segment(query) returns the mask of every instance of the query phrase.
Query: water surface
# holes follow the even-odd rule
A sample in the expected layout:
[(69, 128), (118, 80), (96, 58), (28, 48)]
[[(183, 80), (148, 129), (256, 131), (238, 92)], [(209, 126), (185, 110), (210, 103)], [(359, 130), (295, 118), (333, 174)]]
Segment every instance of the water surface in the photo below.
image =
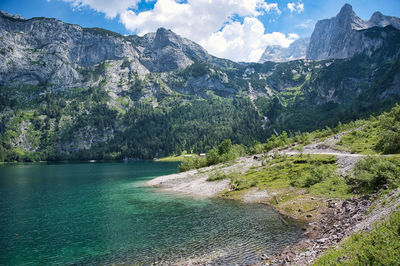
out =
[(123, 163), (16, 164), (0, 166), (0, 264), (12, 265), (97, 264), (123, 263), (127, 264), (142, 263), (147, 264), (155, 262), (174, 263), (189, 260), (207, 259), (216, 264), (227, 263), (246, 263), (258, 261), (260, 254), (270, 253), (285, 246), (298, 238), (301, 232), (295, 224), (285, 225), (271, 208), (261, 205), (248, 205), (226, 200), (195, 199), (185, 196), (160, 192), (157, 188), (151, 188), (143, 186), (144, 181), (159, 176), (176, 172), (178, 164), (155, 162), (130, 162)]

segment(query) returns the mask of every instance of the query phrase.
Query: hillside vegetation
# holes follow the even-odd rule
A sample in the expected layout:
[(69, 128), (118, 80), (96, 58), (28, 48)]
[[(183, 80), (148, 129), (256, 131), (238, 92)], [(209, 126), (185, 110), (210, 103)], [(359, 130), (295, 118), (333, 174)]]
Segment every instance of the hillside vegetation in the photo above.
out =
[[(59, 90), (45, 84), (12, 87), (0, 86), (0, 103), (1, 161), (80, 160), (117, 160), (133, 158), (149, 159), (181, 154), (184, 150), (190, 153), (205, 153), (226, 139), (231, 139), (233, 144), (252, 146), (258, 142), (263, 143), (268, 138), (286, 130), (288, 137), (301, 137), (300, 133), (328, 127), (334, 127), (340, 122), (344, 123), (389, 109), (400, 97), (391, 90), (386, 92), (382, 87), (391, 85), (397, 75), (398, 59), (383, 60), (378, 51), (373, 59), (365, 55), (360, 55), (348, 60), (332, 60), (317, 62), (301, 60), (284, 63), (244, 64), (233, 64), (226, 69), (199, 62), (181, 70), (172, 71), (167, 74), (151, 73), (141, 77), (129, 66), (129, 61), (107, 61), (93, 68), (80, 70), (83, 77), (96, 85), (89, 87), (71, 88)], [(128, 76), (123, 78), (120, 85), (111, 81), (113, 73), (129, 70)], [(343, 86), (338, 80), (346, 81), (347, 86)], [(373, 81), (367, 81), (371, 76), (373, 72)], [(332, 74), (337, 76), (335, 80), (331, 79)], [(361, 84), (363, 89), (355, 89)], [(333, 86), (335, 91), (328, 91)]]
[[(312, 222), (306, 232), (308, 238), (307, 251), (288, 249), (287, 254), (301, 254), (305, 252), (309, 254), (290, 261), (302, 264), (306, 262), (301, 259), (311, 255), (315, 258), (328, 248), (332, 247), (314, 263), (317, 265), (339, 265), (392, 264), (400, 260), (400, 253), (397, 252), (399, 235), (399, 212), (396, 206), (400, 206), (398, 199), (400, 183), (400, 159), (398, 146), (400, 134), (400, 106), (396, 105), (389, 111), (377, 116), (372, 116), (365, 120), (360, 120), (308, 133), (299, 133), (291, 136), (284, 132), (277, 136), (272, 136), (264, 143), (257, 143), (244, 149), (249, 156), (236, 160), (235, 149), (227, 139), (212, 151), (206, 158), (196, 159), (185, 159), (179, 169), (184, 170), (211, 165), (208, 156), (217, 164), (211, 168), (199, 169), (198, 174), (208, 173), (206, 181), (218, 183), (224, 180), (229, 181), (229, 188), (220, 192), (219, 197), (246, 200), (255, 197), (256, 201), (269, 204), (281, 213), (304, 222)], [(365, 230), (352, 235), (351, 230), (371, 213), (378, 217), (364, 225)], [(243, 163), (246, 159), (251, 166), (244, 170)], [(281, 263), (280, 259), (273, 257), (272, 262)], [(334, 244), (343, 238), (336, 249)], [(203, 166), (192, 162), (203, 162)], [(347, 233), (351, 236), (346, 239)]]

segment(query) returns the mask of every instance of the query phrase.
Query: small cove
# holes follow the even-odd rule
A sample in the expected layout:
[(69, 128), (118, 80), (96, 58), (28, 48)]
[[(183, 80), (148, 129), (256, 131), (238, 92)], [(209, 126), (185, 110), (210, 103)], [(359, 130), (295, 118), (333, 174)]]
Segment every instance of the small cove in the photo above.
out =
[(0, 166), (0, 248), (0, 263), (8, 265), (78, 264), (122, 264), (174, 263), (190, 260), (207, 259), (215, 264), (256, 262), (261, 254), (269, 254), (276, 250), (284, 247), (299, 238), (302, 230), (293, 223), (285, 224), (280, 220), (279, 215), (268, 206), (217, 199), (195, 199), (190, 197), (162, 192), (158, 189), (143, 186), (144, 181), (162, 175), (171, 174), (177, 171), (177, 163), (168, 163), (139, 161), (123, 163), (78, 163), (42, 164), (13, 164)]

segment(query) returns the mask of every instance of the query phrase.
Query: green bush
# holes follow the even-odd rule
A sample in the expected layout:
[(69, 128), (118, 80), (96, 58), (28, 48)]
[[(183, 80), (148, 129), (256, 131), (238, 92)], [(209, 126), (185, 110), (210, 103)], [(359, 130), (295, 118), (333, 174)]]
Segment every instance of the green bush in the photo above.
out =
[(258, 141), (252, 141), (249, 146), (248, 149), (247, 153), (251, 155), (255, 154), (259, 154), (263, 152), (264, 150), (264, 144), (262, 144)]
[(385, 154), (391, 154), (400, 153), (400, 106), (396, 105), (391, 111), (380, 116), (379, 119), (380, 120), (378, 125), (380, 132), (378, 138), (378, 142), (375, 148), (379, 151)]
[(290, 138), (288, 138), (287, 134), (284, 130), (279, 136), (272, 135), (267, 141), (265, 145), (265, 150), (268, 151), (278, 147), (282, 147), (289, 144), (293, 142), (294, 140)]
[(371, 156), (359, 161), (355, 166), (354, 171), (354, 183), (356, 188), (361, 192), (375, 192), (384, 187), (384, 186), (388, 186), (388, 188), (397, 188), (400, 184), (400, 164), (398, 159), (389, 158), (375, 157)]
[(230, 139), (226, 139), (220, 143), (218, 147), (218, 151), (219, 155), (221, 155), (226, 154), (230, 152), (232, 147), (232, 144)]
[(178, 167), (179, 172), (184, 172), (192, 169), (196, 169), (207, 166), (207, 162), (205, 158), (200, 157), (198, 158), (185, 158), (181, 164)]
[(310, 166), (299, 171), (295, 171), (289, 172), (290, 185), (296, 187), (304, 188), (308, 188), (316, 184), (320, 183), (326, 179), (334, 177), (335, 167), (332, 165), (320, 165), (316, 164), (312, 165), (313, 164), (312, 160), (309, 160)]
[(220, 162), (219, 154), (216, 148), (211, 149), (207, 154), (206, 159), (206, 161), (208, 166), (216, 164)]

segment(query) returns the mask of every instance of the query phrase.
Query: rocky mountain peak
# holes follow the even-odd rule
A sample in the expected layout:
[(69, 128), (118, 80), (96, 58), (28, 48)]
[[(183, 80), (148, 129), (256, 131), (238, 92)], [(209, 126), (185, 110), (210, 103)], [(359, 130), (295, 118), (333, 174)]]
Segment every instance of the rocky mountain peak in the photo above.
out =
[(370, 40), (367, 35), (365, 37), (363, 31), (373, 27), (386, 27), (388, 24), (400, 30), (400, 21), (398, 18), (394, 17), (385, 16), (379, 12), (375, 12), (369, 21), (362, 20), (353, 10), (351, 5), (345, 4), (337, 15), (330, 19), (321, 20), (317, 22), (311, 37), (309, 46), (307, 47), (306, 58), (314, 60), (334, 59), (347, 58), (364, 51), (372, 52), (381, 46), (383, 41), (377, 40)]
[(371, 22), (378, 23), (382, 20), (384, 16), (381, 12), (377, 11), (375, 12), (374, 12), (370, 19)]
[(351, 29), (360, 30), (366, 28), (367, 28), (367, 24), (359, 17), (357, 15), (353, 10), (351, 5), (349, 4), (345, 4), (335, 18), (333, 18), (340, 27), (344, 29)]
[(337, 17), (341, 17), (356, 16), (355, 12), (353, 10), (352, 6), (350, 4), (346, 3), (341, 9), (337, 16)]
[(153, 43), (155, 49), (161, 49), (167, 46), (173, 46), (177, 48), (180, 47), (180, 43), (181, 43), (180, 37), (170, 30), (160, 27), (156, 32), (155, 38)]
[(159, 28), (156, 32), (147, 34), (140, 38), (139, 42), (144, 48), (144, 56), (141, 57), (141, 63), (152, 72), (164, 72), (178, 69), (182, 69), (192, 64), (194, 60), (207, 62), (213, 59), (201, 46), (187, 39), (180, 36), (169, 29)]
[(400, 19), (396, 17), (390, 16), (386, 16), (381, 13), (382, 12), (377, 11), (376, 13), (375, 11), (368, 22), (368, 26), (371, 27), (377, 26), (378, 27), (385, 27), (389, 25), (391, 25), (396, 28), (400, 30)]

